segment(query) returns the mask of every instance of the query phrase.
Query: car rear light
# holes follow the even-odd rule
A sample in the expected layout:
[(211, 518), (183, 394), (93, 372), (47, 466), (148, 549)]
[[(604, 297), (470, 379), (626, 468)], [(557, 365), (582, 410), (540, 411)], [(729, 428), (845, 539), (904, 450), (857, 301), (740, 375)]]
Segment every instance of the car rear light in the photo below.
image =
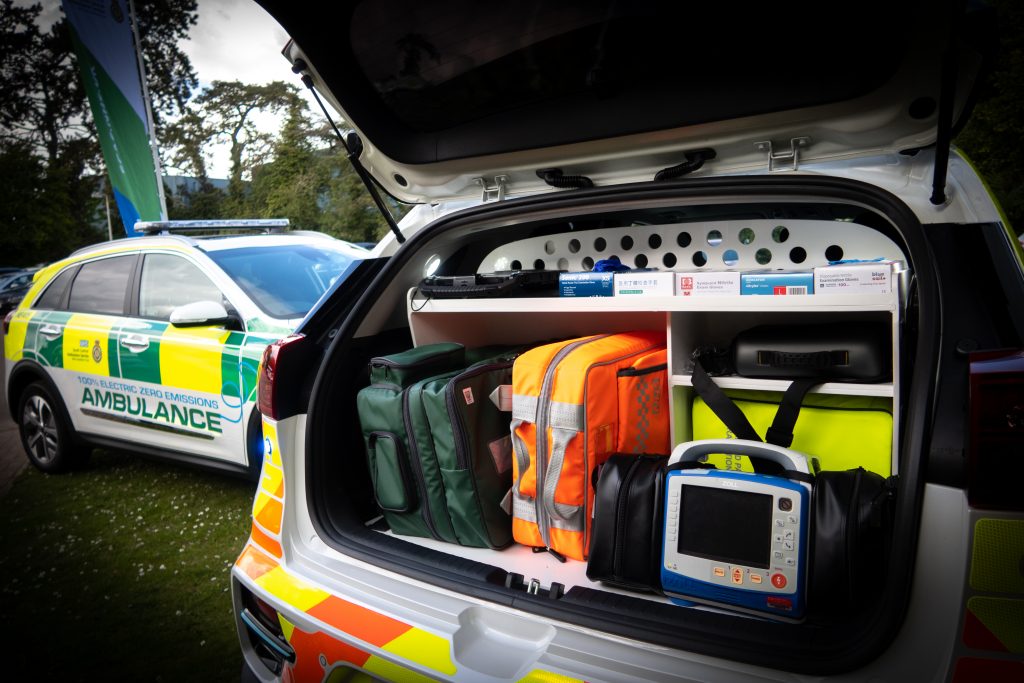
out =
[(17, 313), (17, 308), (10, 310), (4, 317), (3, 320), (3, 329), (5, 336), (9, 331), (10, 323), (13, 317)]
[(970, 357), (968, 500), (973, 507), (1008, 510), (1024, 510), (1024, 499), (1019, 488), (1024, 478), (1024, 350), (974, 352)]
[(306, 338), (301, 334), (294, 334), (283, 338), (269, 345), (264, 351), (260, 364), (258, 398), (258, 406), (261, 414), (275, 420), (280, 419), (282, 415), (281, 411), (278, 372), (283, 359), (291, 357), (302, 346), (301, 342)]

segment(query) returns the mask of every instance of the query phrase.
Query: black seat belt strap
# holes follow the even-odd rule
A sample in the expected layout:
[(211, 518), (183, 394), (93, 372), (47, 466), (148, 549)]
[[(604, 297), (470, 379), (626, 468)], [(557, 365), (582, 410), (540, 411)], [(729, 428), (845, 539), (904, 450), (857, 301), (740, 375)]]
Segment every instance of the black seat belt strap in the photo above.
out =
[(785, 448), (789, 448), (792, 444), (794, 429), (804, 397), (809, 390), (823, 382), (822, 378), (807, 378), (793, 381), (785, 391), (771, 426), (767, 429), (765, 442)]
[(700, 364), (699, 360), (695, 360), (692, 375), (692, 383), (697, 392), (713, 412), (737, 438), (755, 441), (763, 441), (738, 406), (718, 387)]

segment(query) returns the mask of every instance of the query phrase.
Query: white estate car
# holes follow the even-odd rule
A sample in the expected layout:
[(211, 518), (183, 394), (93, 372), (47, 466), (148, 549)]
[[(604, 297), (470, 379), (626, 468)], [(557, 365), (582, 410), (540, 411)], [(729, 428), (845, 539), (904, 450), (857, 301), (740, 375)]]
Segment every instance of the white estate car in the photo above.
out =
[[(1024, 281), (1020, 248), (983, 181), (949, 141), (969, 113), (970, 90), (991, 44), (991, 14), (973, 5), (928, 2), (786, 3), (430, 3), (378, 0), (318, 7), (263, 0), (293, 39), (284, 51), (296, 71), (343, 114), (352, 155), (388, 194), (422, 204), (290, 335), (265, 353), (259, 395), (268, 453), (254, 506), (252, 533), (232, 571), (234, 604), (247, 679), (266, 681), (421, 680), (480, 681), (987, 681), (1024, 679), (1024, 496)], [(897, 482), (891, 536), (882, 551), (858, 559), (884, 573), (886, 581), (843, 613), (786, 620), (676, 602), (587, 579), (586, 565), (516, 544), (502, 550), (467, 547), (392, 531), (376, 499), (355, 397), (369, 382), (369, 359), (442, 341), (466, 345), (523, 344), (632, 329), (665, 331), (673, 446), (693, 439), (691, 354), (696, 346), (726, 344), (740, 331), (756, 325), (822, 323), (840, 330), (881, 322), (891, 351), (890, 382), (831, 382), (816, 391), (827, 397), (869, 397), (892, 413), (890, 472)], [(425, 275), (462, 276), (532, 268), (584, 272), (613, 255), (628, 267), (685, 273), (812, 270), (837, 261), (891, 260), (895, 285), (877, 292), (765, 296), (553, 297), (430, 299), (417, 290)], [(719, 379), (727, 389), (768, 394), (788, 383), (736, 376)]]

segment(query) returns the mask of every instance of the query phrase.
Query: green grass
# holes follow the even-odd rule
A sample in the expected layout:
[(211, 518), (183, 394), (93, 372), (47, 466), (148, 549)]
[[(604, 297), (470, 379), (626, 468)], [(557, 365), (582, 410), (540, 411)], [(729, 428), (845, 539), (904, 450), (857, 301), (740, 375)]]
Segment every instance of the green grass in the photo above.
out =
[(5, 634), (6, 670), (23, 672), (21, 680), (238, 681), (242, 660), (231, 610), (229, 571), (248, 534), (254, 483), (116, 453), (96, 451), (87, 467), (67, 475), (47, 475), (29, 468), (0, 501), (0, 616)]

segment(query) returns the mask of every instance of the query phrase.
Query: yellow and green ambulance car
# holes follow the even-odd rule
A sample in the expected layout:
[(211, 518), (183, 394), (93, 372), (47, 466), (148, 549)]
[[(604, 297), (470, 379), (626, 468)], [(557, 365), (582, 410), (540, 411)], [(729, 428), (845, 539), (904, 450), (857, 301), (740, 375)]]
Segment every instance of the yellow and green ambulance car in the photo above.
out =
[[(123, 448), (251, 476), (258, 474), (263, 452), (263, 440), (255, 398), (258, 362), (266, 345), (290, 333), (323, 295), (369, 252), (363, 248), (319, 234), (280, 231), (287, 221), (194, 221), (140, 224), (148, 236), (116, 240), (84, 248), (40, 271), (21, 304), (4, 319), (6, 397), (29, 460), (42, 471), (59, 472), (81, 463), (93, 446)], [(240, 226), (260, 234), (238, 233)]]

